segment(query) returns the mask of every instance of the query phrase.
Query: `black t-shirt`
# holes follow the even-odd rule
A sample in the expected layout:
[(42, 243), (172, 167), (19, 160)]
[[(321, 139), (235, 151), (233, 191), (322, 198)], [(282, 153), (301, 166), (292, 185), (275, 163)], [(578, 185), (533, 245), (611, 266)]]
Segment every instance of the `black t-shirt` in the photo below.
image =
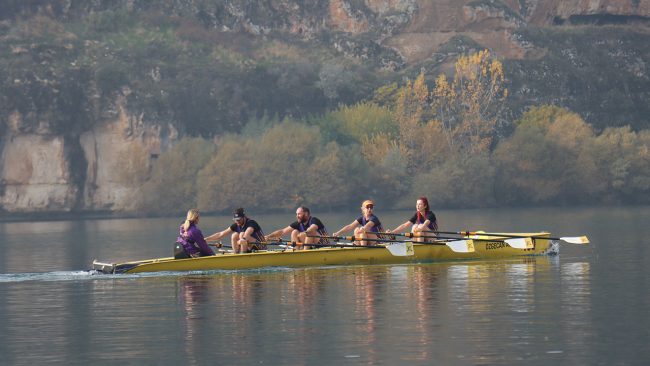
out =
[(291, 224), (290, 227), (301, 232), (303, 232), (307, 229), (312, 225), (317, 225), (317, 231), (322, 229), (325, 227), (324, 226), (320, 220), (315, 217), (310, 217), (310, 219), (307, 223), (303, 224), (303, 226), (304, 230), (301, 230), (300, 226), (300, 222), (297, 221)]
[(242, 233), (246, 231), (249, 227), (253, 228), (254, 233), (261, 231), (261, 227), (257, 224), (257, 222), (251, 219), (247, 219), (247, 221), (243, 228), (242, 228), (238, 231), (238, 227), (237, 223), (233, 223), (230, 227), (230, 229), (234, 232), (241, 232)]
[[(436, 218), (435, 214), (431, 211), (429, 211), (426, 215), (425, 221), (428, 220), (429, 220), (431, 224), (435, 223), (436, 222)], [(410, 222), (414, 225), (417, 221), (417, 211), (409, 221)], [(419, 223), (422, 224), (423, 224), (423, 222)]]
[[(370, 219), (366, 221), (366, 225), (369, 222), (373, 222), (374, 224), (373, 228), (378, 228), (382, 226), (382, 225), (378, 218), (373, 214), (374, 215), (371, 215)], [(365, 225), (363, 222), (364, 217), (362, 216), (355, 220), (361, 225)]]

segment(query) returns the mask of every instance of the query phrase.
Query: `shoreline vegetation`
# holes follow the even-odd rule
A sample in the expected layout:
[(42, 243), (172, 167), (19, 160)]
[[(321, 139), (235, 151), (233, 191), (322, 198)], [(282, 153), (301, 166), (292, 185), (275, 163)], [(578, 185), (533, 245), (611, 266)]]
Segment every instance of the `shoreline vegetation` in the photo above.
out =
[[(413, 141), (405, 140), (405, 132), (380, 131), (375, 135), (363, 135), (356, 141), (345, 144), (335, 138), (346, 139), (351, 135), (331, 133), (326, 139), (318, 126), (322, 119), (303, 121), (271, 119), (248, 122), (253, 128), (225, 137), (218, 146), (201, 138), (185, 138), (157, 160), (153, 168), (136, 165), (142, 161), (136, 148), (122, 152), (118, 165), (134, 167), (121, 173), (124, 184), (138, 182), (133, 187), (134, 211), (146, 216), (161, 212), (182, 214), (192, 207), (207, 213), (227, 213), (240, 205), (262, 211), (290, 211), (304, 203), (322, 212), (349, 208), (363, 198), (371, 199), (383, 207), (402, 210), (411, 208), (417, 197), (426, 196), (433, 208), (481, 208), (486, 207), (621, 204), (647, 204), (650, 200), (650, 131), (632, 132), (629, 127), (609, 128), (598, 134), (577, 115), (556, 107), (544, 106), (535, 108), (523, 115), (512, 135), (500, 141), (491, 152), (487, 147), (490, 143), (471, 136), (454, 151), (450, 149), (441, 124), (434, 121), (414, 125)], [(379, 120), (386, 111), (377, 105), (358, 104), (352, 107), (343, 107), (353, 118), (325, 116), (336, 120), (335, 125), (344, 130), (355, 130), (360, 121)], [(386, 124), (386, 128), (397, 130), (405, 127)], [(363, 119), (358, 117), (359, 109), (368, 113)]]
[[(91, 217), (104, 218), (176, 216), (196, 207), (203, 214), (222, 214), (240, 206), (265, 212), (288, 212), (303, 204), (319, 211), (351, 210), (366, 198), (388, 209), (411, 209), (417, 197), (427, 196), (432, 208), (650, 204), (650, 143), (647, 63), (640, 59), (648, 56), (647, 31), (612, 27), (608, 30), (586, 27), (518, 30), (518, 37), (532, 41), (540, 51), (532, 60), (500, 60), (467, 37), (453, 38), (442, 48), (455, 59), (454, 73), (437, 71), (444, 57), (439, 53), (426, 62), (383, 71), (360, 59), (347, 60), (324, 43), (326, 31), (310, 43), (272, 32), (264, 37), (235, 32), (225, 33), (206, 28), (191, 17), (168, 16), (155, 11), (139, 14), (122, 10), (93, 13), (86, 19), (63, 22), (40, 15), (3, 22), (0, 64), (3, 114), (13, 107), (24, 116), (48, 116), (50, 133), (60, 133), (75, 140), (92, 120), (86, 95), (97, 95), (97, 103), (111, 104), (118, 96), (126, 101), (125, 107), (156, 120), (169, 118), (183, 137), (170, 150), (154, 158), (137, 142), (118, 153), (115, 179), (131, 190), (128, 211), (0, 212), (0, 222), (18, 218)], [(41, 129), (39, 118), (25, 119), (23, 129)], [(636, 64), (630, 64), (625, 52), (638, 55)], [(610, 43), (607, 38), (616, 36), (626, 41)], [(77, 178), (82, 186), (85, 174), (81, 168)], [(624, 53), (621, 59), (605, 56)]]

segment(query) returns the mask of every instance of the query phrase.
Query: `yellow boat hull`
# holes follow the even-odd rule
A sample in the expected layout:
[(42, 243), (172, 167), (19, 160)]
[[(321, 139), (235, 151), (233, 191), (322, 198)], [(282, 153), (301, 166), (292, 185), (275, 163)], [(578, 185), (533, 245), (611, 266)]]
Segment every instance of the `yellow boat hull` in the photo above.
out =
[(515, 235), (536, 236), (533, 249), (516, 249), (503, 242), (504, 237), (480, 237), (484, 239), (490, 239), (495, 241), (474, 241), (475, 252), (463, 253), (455, 252), (445, 245), (420, 244), (414, 243), (414, 255), (406, 256), (395, 256), (383, 246), (371, 247), (333, 248), (324, 248), (308, 250), (274, 250), (245, 254), (225, 253), (207, 257), (184, 259), (165, 258), (116, 264), (94, 261), (93, 269), (107, 273), (138, 273), (142, 272), (179, 271), (229, 270), (268, 267), (286, 267), (355, 264), (390, 264), (416, 262), (426, 262), (448, 260), (481, 259), (529, 255), (537, 255), (546, 253), (551, 243), (550, 239), (544, 239), (549, 233), (537, 233), (533, 234), (517, 234)]

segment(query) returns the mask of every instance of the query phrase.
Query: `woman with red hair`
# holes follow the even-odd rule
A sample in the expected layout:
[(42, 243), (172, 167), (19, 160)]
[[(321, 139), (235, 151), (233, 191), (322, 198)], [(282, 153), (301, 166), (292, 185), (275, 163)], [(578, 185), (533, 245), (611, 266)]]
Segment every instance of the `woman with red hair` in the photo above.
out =
[[(439, 231), (435, 214), (431, 210), (428, 201), (426, 197), (420, 197), (416, 203), (416, 212), (410, 220), (402, 224), (392, 231), (388, 230), (387, 233), (394, 233), (399, 232), (413, 225), (411, 232), (415, 234), (417, 233), (421, 233), (426, 230), (431, 231)], [(414, 238), (414, 241), (422, 242), (424, 238)], [(436, 235), (432, 233), (431, 235)]]

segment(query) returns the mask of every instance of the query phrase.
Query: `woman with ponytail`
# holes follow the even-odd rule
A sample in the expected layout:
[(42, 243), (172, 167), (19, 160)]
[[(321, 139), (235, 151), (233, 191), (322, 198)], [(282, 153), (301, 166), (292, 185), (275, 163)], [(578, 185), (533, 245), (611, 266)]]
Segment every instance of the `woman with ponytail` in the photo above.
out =
[[(388, 230), (388, 233), (394, 232), (399, 232), (413, 225), (411, 232), (414, 233), (421, 233), (426, 230), (431, 231), (439, 231), (435, 214), (431, 210), (428, 201), (426, 197), (420, 197), (416, 203), (416, 212), (410, 220), (402, 224), (392, 231)], [(424, 238), (414, 238), (413, 241), (422, 242)], [(436, 233), (430, 233), (431, 237)]]
[(181, 242), (188, 256), (195, 258), (203, 256), (211, 256), (215, 254), (207, 244), (201, 232), (197, 227), (200, 218), (198, 210), (192, 209), (188, 211), (187, 218), (180, 228), (180, 235), (177, 242)]

